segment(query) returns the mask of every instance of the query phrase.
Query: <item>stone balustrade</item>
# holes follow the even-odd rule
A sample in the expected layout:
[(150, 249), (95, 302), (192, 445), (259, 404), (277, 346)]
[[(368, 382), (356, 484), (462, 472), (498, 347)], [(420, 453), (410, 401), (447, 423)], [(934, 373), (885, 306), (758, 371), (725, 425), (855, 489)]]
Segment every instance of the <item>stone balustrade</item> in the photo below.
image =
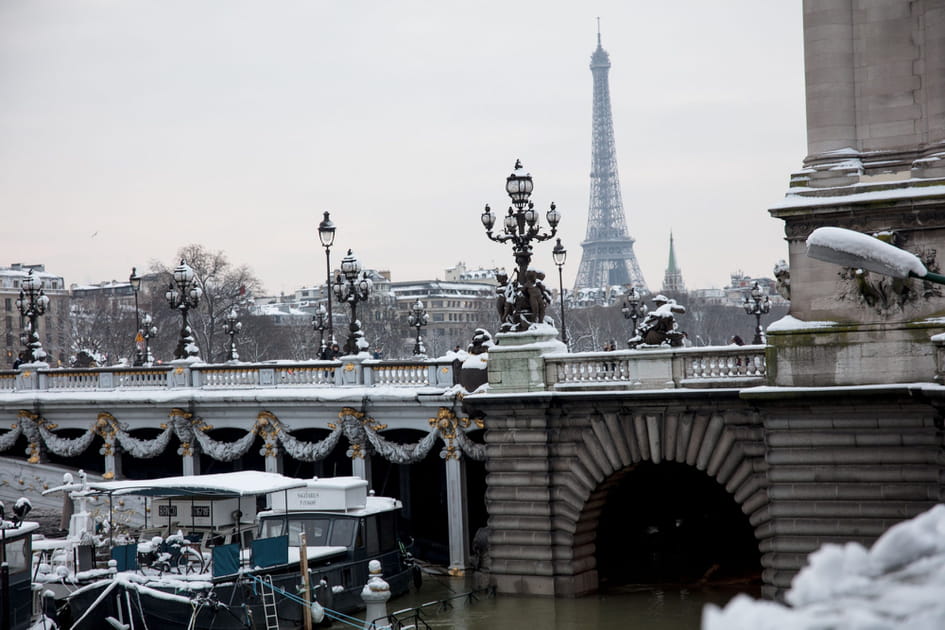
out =
[[(237, 389), (259, 387), (319, 387), (342, 386), (393, 387), (450, 387), (459, 381), (459, 367), (447, 359), (419, 361), (363, 360), (344, 360), (330, 361), (165, 365), (150, 367), (114, 367), (79, 369), (33, 369), (27, 366), (16, 371), (0, 371), (0, 391), (67, 391), (162, 388)], [(544, 355), (545, 388), (557, 390), (650, 389), (743, 387), (764, 384), (766, 373), (764, 345), (630, 350), (587, 353), (555, 353)]]
[(452, 387), (458, 380), (458, 369), (451, 360), (402, 361), (356, 360), (343, 359), (334, 361), (315, 361), (292, 363), (183, 364), (148, 367), (58, 368), (35, 368), (27, 365), (17, 370), (0, 370), (0, 392), (29, 391), (87, 391), (120, 389), (167, 388), (231, 389), (262, 387), (320, 387), (343, 386), (394, 387)]
[(744, 387), (764, 384), (766, 374), (765, 345), (741, 346), (733, 345), (663, 349), (647, 349), (589, 353), (551, 354), (545, 356), (546, 382), (549, 389), (560, 390), (622, 389), (654, 389)]

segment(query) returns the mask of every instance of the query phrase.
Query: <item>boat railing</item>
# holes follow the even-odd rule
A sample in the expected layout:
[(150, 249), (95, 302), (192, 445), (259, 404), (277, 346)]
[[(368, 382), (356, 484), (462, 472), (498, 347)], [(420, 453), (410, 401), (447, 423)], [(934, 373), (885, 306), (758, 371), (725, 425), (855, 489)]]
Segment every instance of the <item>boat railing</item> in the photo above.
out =
[(495, 597), (495, 586), (488, 586), (461, 593), (458, 593), (450, 597), (425, 603), (419, 606), (403, 609), (390, 613), (385, 617), (369, 620), (367, 627), (371, 630), (379, 630), (384, 627), (389, 627), (393, 630), (405, 630), (409, 628), (423, 628), (428, 630), (432, 627), (424, 618), (425, 614), (429, 615), (431, 610), (441, 613), (454, 607), (453, 601), (464, 600), (468, 604), (478, 601), (481, 596)]

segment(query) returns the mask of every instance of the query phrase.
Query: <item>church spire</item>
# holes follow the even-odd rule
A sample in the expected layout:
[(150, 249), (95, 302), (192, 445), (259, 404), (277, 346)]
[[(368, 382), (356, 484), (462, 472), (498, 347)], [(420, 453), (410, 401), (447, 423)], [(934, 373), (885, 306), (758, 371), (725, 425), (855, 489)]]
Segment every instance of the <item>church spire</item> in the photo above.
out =
[(686, 291), (682, 276), (681, 270), (677, 267), (673, 236), (671, 231), (670, 234), (669, 261), (664, 276), (662, 288), (662, 292), (666, 292), (685, 293)]

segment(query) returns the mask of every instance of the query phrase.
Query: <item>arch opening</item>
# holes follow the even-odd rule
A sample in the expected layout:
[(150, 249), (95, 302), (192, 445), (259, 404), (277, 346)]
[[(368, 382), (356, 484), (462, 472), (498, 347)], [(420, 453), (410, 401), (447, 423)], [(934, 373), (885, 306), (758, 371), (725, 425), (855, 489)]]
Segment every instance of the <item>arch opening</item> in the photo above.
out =
[(607, 494), (598, 524), (596, 553), (599, 581), (602, 590), (628, 584), (704, 584), (733, 583), (760, 584), (762, 567), (759, 546), (748, 518), (731, 495), (713, 479), (698, 469), (675, 462), (644, 462), (623, 470)]

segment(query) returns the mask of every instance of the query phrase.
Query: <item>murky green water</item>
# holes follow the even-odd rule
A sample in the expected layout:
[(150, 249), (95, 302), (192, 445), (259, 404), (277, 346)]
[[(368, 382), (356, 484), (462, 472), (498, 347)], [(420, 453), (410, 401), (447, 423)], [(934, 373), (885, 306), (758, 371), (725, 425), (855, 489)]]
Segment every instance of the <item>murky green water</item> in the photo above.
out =
[[(679, 587), (629, 586), (605, 594), (573, 599), (560, 599), (479, 594), (474, 602), (461, 597), (452, 601), (452, 607), (428, 606), (422, 610), (422, 619), (432, 628), (447, 628), (459, 630), (537, 630), (583, 628), (599, 630), (662, 630), (699, 629), (703, 606), (707, 603), (723, 605), (740, 592), (747, 592), (741, 587), (723, 587), (691, 589)], [(426, 575), (422, 589), (393, 600), (388, 607), (389, 612), (438, 600), (471, 590), (474, 586), (472, 578), (451, 578)], [(748, 590), (749, 594), (757, 597), (758, 593)]]

